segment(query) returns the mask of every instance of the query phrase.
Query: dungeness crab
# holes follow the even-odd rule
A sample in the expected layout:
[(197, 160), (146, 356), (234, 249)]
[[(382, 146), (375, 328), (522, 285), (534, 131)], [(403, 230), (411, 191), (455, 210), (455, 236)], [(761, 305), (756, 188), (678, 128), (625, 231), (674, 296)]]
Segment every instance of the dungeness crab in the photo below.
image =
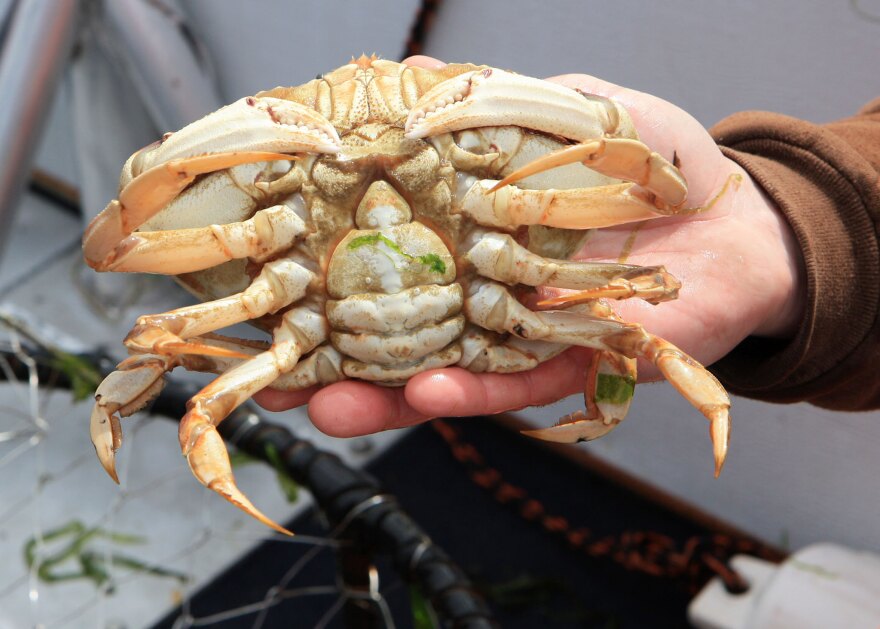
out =
[[(285, 531), (258, 511), (235, 485), (226, 449), (215, 427), (236, 407), (266, 386), (293, 390), (353, 377), (393, 387), (422, 371), (456, 364), (473, 371), (525, 371), (575, 345), (596, 349), (585, 387), (587, 412), (564, 418), (558, 426), (530, 432), (535, 437), (571, 442), (596, 438), (612, 429), (626, 413), (633, 391), (636, 357), (652, 361), (679, 392), (709, 419), (717, 472), (726, 457), (729, 397), (714, 377), (677, 347), (614, 315), (603, 299), (639, 298), (655, 303), (675, 298), (680, 284), (662, 268), (569, 261), (581, 231), (677, 213), (684, 205), (688, 186), (676, 167), (639, 141), (627, 111), (612, 100), (493, 68), (459, 64), (431, 70), (363, 57), (304, 85), (270, 90), (235, 102), (135, 153), (123, 167), (119, 195), (93, 221), (84, 235), (84, 257), (95, 270), (171, 274), (205, 303), (139, 318), (124, 342), (131, 354), (98, 388), (90, 433), (101, 463), (113, 478), (121, 434), (119, 418), (141, 409), (162, 390), (164, 373), (178, 367), (221, 374), (192, 399), (179, 431), (181, 448), (198, 480), (269, 526)], [(524, 306), (522, 295), (541, 285), (576, 290), (539, 311)], [(247, 320), (271, 333), (271, 344), (215, 335), (218, 329)]]

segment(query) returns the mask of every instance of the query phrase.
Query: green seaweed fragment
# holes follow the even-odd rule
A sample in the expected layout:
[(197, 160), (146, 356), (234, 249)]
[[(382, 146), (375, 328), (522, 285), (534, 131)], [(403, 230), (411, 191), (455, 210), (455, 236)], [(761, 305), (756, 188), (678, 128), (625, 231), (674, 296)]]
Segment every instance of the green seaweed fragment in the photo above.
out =
[(51, 357), (49, 361), (50, 366), (64, 374), (70, 380), (72, 393), (75, 401), (81, 401), (92, 396), (102, 380), (102, 375), (96, 366), (86, 359), (57, 349), (51, 349)]
[[(275, 470), (277, 479), (280, 487), (286, 499), (290, 503), (295, 503), (298, 497), (299, 485), (289, 475), (286, 471), (280, 456), (276, 448), (270, 444), (266, 444), (266, 455), (269, 462)], [(261, 461), (256, 458), (240, 450), (236, 450), (229, 453), (231, 465), (234, 467), (245, 465)]]
[[(25, 562), (29, 569), (36, 572), (37, 577), (43, 582), (49, 584), (83, 579), (92, 581), (97, 588), (108, 584), (108, 591), (114, 590), (108, 566), (117, 566), (141, 573), (161, 577), (174, 578), (182, 583), (188, 580), (188, 576), (182, 573), (147, 563), (135, 558), (115, 552), (108, 552), (101, 550), (92, 550), (87, 547), (93, 540), (102, 539), (118, 545), (129, 545), (145, 543), (144, 537), (108, 531), (98, 527), (86, 527), (80, 520), (74, 520), (69, 523), (45, 533), (39, 538), (34, 536), (25, 543), (23, 551)], [(69, 538), (67, 544), (60, 547), (54, 553), (38, 557), (38, 548), (52, 542), (58, 542), (65, 538)], [(77, 569), (66, 569), (61, 566), (71, 562), (79, 565)]]
[(99, 369), (90, 359), (67, 352), (42, 339), (23, 319), (13, 313), (0, 309), (0, 325), (15, 331), (48, 355), (40, 360), (70, 379), (70, 388), (76, 401), (80, 401), (89, 397), (94, 393), (103, 378)]
[(421, 592), (417, 587), (410, 585), (409, 590), (410, 607), (413, 620), (413, 625), (414, 629), (437, 629), (437, 625), (434, 620), (434, 615), (431, 610), (427, 601)]

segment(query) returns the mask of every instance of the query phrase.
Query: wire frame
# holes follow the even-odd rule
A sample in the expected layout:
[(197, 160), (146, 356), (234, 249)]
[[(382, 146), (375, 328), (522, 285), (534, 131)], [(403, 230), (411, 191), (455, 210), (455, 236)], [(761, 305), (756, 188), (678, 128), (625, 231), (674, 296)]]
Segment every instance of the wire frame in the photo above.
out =
[[(182, 603), (172, 615), (174, 627), (210, 626), (233, 619), (244, 619), (261, 628), (274, 612), (289, 614), (292, 599), (318, 613), (314, 626), (323, 627), (343, 617), (346, 626), (396, 626), (387, 594), (412, 582), (440, 623), (466, 618), (472, 626), (493, 626), (488, 608), (456, 565), (369, 475), (296, 436), (283, 426), (265, 421), (256, 411), (242, 406), (221, 425), (220, 433), (237, 451), (262, 462), (271, 475), (281, 475), (306, 489), (327, 520), (327, 528), (319, 536), (262, 534), (265, 541), (302, 547), (288, 570), (257, 600), (201, 615), (193, 612), (191, 578), (208, 563), (217, 545), (244, 544), (247, 536), (218, 524), (214, 511), (215, 496), (192, 483), (196, 516), (189, 530), (155, 539), (152, 532), (164, 531), (158, 520), (136, 531), (130, 530), (131, 512), (147, 497), (154, 498), (182, 478), (186, 470), (157, 470), (135, 464), (120, 469), (122, 490), (98, 493), (111, 498), (102, 503), (84, 489), (83, 478), (91, 477), (96, 467), (93, 454), (82, 437), (67, 457), (58, 457), (73, 430), (84, 434), (90, 404), (75, 401), (70, 393), (86, 390), (114, 365), (101, 354), (71, 354), (41, 341), (17, 320), (3, 315), (8, 338), (0, 347), (0, 373), (5, 381), (0, 399), (0, 473), (18, 477), (19, 491), (0, 512), (0, 526), (8, 533), (2, 542), (6, 556), (23, 558), (0, 582), (0, 606), (35, 626), (73, 627), (92, 622), (102, 626), (132, 622), (120, 617), (121, 601), (136, 598), (174, 596)], [(130, 424), (125, 439), (142, 447), (160, 430), (174, 427), (160, 418), (179, 419), (195, 386), (171, 381), (150, 411)], [(57, 496), (76, 492), (84, 508), (59, 516)], [(334, 557), (335, 574), (323, 582), (311, 568), (329, 553)]]

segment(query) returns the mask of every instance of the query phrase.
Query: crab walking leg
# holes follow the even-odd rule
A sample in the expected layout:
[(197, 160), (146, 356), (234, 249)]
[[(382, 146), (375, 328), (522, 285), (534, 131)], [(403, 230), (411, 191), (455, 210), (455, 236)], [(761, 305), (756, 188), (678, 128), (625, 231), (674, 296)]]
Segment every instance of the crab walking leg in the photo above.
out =
[[(566, 443), (594, 440), (607, 434), (617, 426), (627, 415), (632, 402), (637, 375), (637, 360), (615, 352), (597, 349), (593, 351), (586, 373), (584, 390), (585, 412), (580, 411), (561, 418), (556, 426), (523, 432), (529, 436), (545, 440)], [(594, 316), (622, 321), (606, 303), (593, 301), (587, 304), (588, 311)]]
[[(528, 436), (563, 443), (572, 443), (596, 439), (610, 432), (625, 418), (631, 404), (637, 374), (635, 360), (610, 351), (594, 350), (585, 378), (584, 395), (586, 412), (578, 412), (561, 418), (555, 427), (522, 432)], [(502, 337), (495, 333), (471, 326), (461, 338), (462, 356), (457, 365), (473, 372), (513, 373), (532, 369), (568, 349), (568, 345), (536, 340), (528, 340), (515, 336)], [(611, 310), (594, 302), (589, 308), (600, 316), (615, 316)]]
[(326, 320), (323, 315), (308, 307), (299, 307), (286, 312), (274, 333), (272, 346), (266, 351), (225, 373), (203, 389), (190, 400), (187, 412), (180, 424), (179, 437), (182, 450), (194, 475), (200, 482), (263, 523), (280, 532), (291, 533), (262, 514), (236, 486), (227, 450), (215, 427), (236, 408), (258, 391), (271, 384), (282, 374), (293, 369), (301, 356), (326, 340), (328, 332)]
[(91, 435), (101, 464), (111, 477), (118, 482), (115, 470), (115, 453), (121, 445), (122, 435), (117, 412), (125, 416), (141, 408), (156, 396), (162, 388), (164, 373), (179, 365), (201, 371), (211, 371), (211, 357), (251, 359), (249, 352), (219, 344), (186, 342), (198, 335), (273, 312), (302, 298), (315, 275), (291, 260), (279, 260), (265, 265), (260, 274), (244, 292), (226, 298), (161, 314), (142, 316), (126, 338), (126, 346), (135, 353), (144, 354), (125, 361), (99, 385), (91, 419)]
[[(298, 391), (314, 385), (325, 385), (340, 381), (346, 378), (342, 370), (342, 355), (331, 345), (321, 345), (313, 350), (306, 356), (301, 358), (292, 370), (281, 375), (271, 384), (272, 388), (287, 391)], [(269, 343), (234, 338), (213, 334), (208, 334), (190, 339), (200, 344), (213, 346), (243, 355), (256, 356), (270, 348)], [(243, 359), (231, 356), (186, 356), (187, 363), (183, 365), (187, 370), (221, 374), (228, 371), (242, 363)]]
[(687, 183), (678, 169), (659, 154), (650, 150), (644, 143), (634, 139), (615, 138), (593, 140), (561, 149), (537, 159), (506, 176), (492, 188), (496, 190), (530, 176), (556, 167), (579, 162), (605, 175), (633, 182), (649, 193), (647, 197), (661, 215), (673, 213), (683, 205), (687, 196)]
[(569, 347), (562, 344), (541, 341), (530, 341), (514, 336), (502, 337), (492, 332), (471, 325), (461, 337), (461, 357), (457, 365), (474, 372), (512, 373), (529, 370), (565, 351)]
[(158, 395), (164, 386), (163, 374), (173, 367), (165, 357), (147, 354), (128, 358), (117, 366), (117, 370), (108, 375), (96, 389), (95, 397), (96, 403), (93, 408), (90, 421), (90, 436), (100, 462), (110, 477), (118, 484), (119, 480), (115, 467), (115, 453), (122, 445), (122, 432), (119, 417), (129, 416), (144, 407)]
[(526, 436), (559, 443), (573, 443), (598, 439), (612, 431), (626, 416), (632, 401), (636, 377), (636, 361), (614, 352), (595, 350), (587, 370), (585, 382), (584, 395), (586, 411), (579, 411), (561, 418), (556, 425), (547, 428), (521, 431)]
[(536, 190), (518, 188), (512, 185), (496, 188), (498, 181), (488, 179), (476, 181), (464, 194), (458, 204), (457, 210), (470, 216), (481, 225), (511, 229), (524, 225), (542, 225), (570, 229), (587, 229), (607, 227), (658, 218), (664, 216), (649, 199), (643, 197), (633, 184), (619, 184), (582, 188)]
[(464, 255), (480, 275), (508, 284), (525, 284), (531, 286), (547, 286), (570, 289), (583, 289), (580, 293), (567, 297), (568, 301), (604, 298), (622, 299), (636, 296), (654, 304), (676, 298), (681, 284), (661, 267), (643, 267), (622, 264), (583, 262), (549, 259), (535, 254), (517, 243), (510, 235), (474, 229), (464, 246), (469, 247)]
[(726, 455), (729, 438), (729, 397), (719, 382), (699, 363), (668, 342), (648, 333), (639, 325), (579, 313), (559, 311), (534, 312), (519, 303), (504, 286), (493, 282), (474, 282), (465, 303), (465, 310), (469, 320), (489, 330), (507, 332), (526, 339), (563, 343), (619, 353), (629, 358), (641, 358), (652, 362), (678, 391), (709, 420), (716, 474), (720, 473)]
[(199, 228), (149, 232), (135, 232), (125, 238), (95, 267), (97, 271), (142, 272), (174, 275), (206, 269), (234, 259), (251, 258), (259, 262), (291, 247), (307, 230), (306, 225), (293, 209), (284, 204), (257, 211), (253, 217), (245, 221)]
[[(568, 443), (593, 440), (606, 435), (625, 419), (632, 402), (637, 375), (637, 360), (615, 352), (597, 349), (593, 351), (586, 372), (584, 391), (585, 412), (581, 411), (562, 417), (555, 427), (523, 432), (527, 435), (544, 440)], [(612, 319), (623, 322), (606, 302), (591, 301), (579, 307), (578, 312), (586, 312), (595, 317)]]
[[(220, 349), (219, 355), (187, 355), (165, 356), (145, 354), (130, 357), (119, 364), (115, 370), (105, 378), (96, 391), (96, 404), (93, 409), (90, 424), (90, 436), (101, 464), (115, 482), (119, 482), (115, 466), (115, 453), (122, 445), (122, 432), (119, 418), (130, 416), (143, 408), (159, 395), (164, 385), (163, 375), (179, 365), (190, 371), (222, 374), (242, 364), (246, 357), (257, 356), (268, 349), (270, 344), (215, 335), (205, 335), (192, 339), (204, 347), (211, 346)], [(307, 357), (300, 360), (292, 370), (279, 376), (272, 384), (273, 388), (286, 391), (297, 391), (316, 385), (330, 384), (346, 378), (342, 370), (342, 357), (331, 345), (323, 345), (313, 350)], [(223, 356), (223, 349), (230, 354)]]
[(272, 388), (284, 391), (298, 391), (316, 385), (325, 385), (340, 381), (347, 378), (343, 371), (343, 357), (337, 350), (330, 345), (324, 345), (315, 349), (305, 358), (301, 359), (294, 369), (279, 376), (272, 384)]
[(167, 354), (184, 353), (212, 353), (212, 347), (187, 343), (185, 339), (196, 336), (238, 323), (258, 318), (266, 314), (272, 313), (304, 297), (315, 277), (313, 273), (291, 259), (281, 259), (265, 264), (260, 273), (243, 292), (213, 301), (202, 303), (168, 312), (140, 317), (124, 341), (128, 350), (139, 353)]
[[(241, 358), (260, 351), (252, 346), (226, 342), (220, 343), (213, 339), (199, 338), (203, 347), (210, 352), (210, 345), (216, 346), (218, 356), (198, 355), (172, 355), (141, 354), (124, 359), (101, 383), (95, 393), (96, 403), (92, 411), (90, 425), (90, 436), (101, 464), (115, 482), (119, 482), (115, 467), (115, 453), (122, 444), (122, 433), (119, 418), (130, 416), (143, 408), (158, 396), (164, 386), (164, 374), (179, 366), (191, 371), (220, 373), (241, 362)], [(232, 359), (231, 354), (240, 357)]]
[[(557, 299), (568, 305), (589, 302), (592, 310), (601, 310), (604, 316), (613, 317), (613, 312), (594, 303), (594, 299), (639, 297), (654, 304), (677, 297), (680, 284), (661, 267), (650, 268), (616, 264), (575, 262), (545, 259), (530, 252), (508, 235), (474, 230), (469, 239), (471, 247), (464, 256), (482, 276), (510, 284), (545, 285), (564, 288), (584, 288), (588, 289)], [(562, 419), (557, 426), (539, 431), (528, 431), (531, 436), (553, 441), (570, 442), (595, 439), (609, 432), (625, 418), (631, 402), (636, 376), (636, 361), (610, 351), (596, 350), (587, 371), (585, 390), (586, 414), (581, 412)], [(480, 356), (489, 371), (514, 371), (531, 368), (542, 362), (515, 345), (524, 345), (537, 342), (512, 337), (500, 345), (486, 347)]]
[(158, 165), (140, 174), (121, 190), (118, 200), (113, 200), (90, 223), (83, 236), (83, 250), (86, 261), (92, 268), (107, 267), (112, 263), (115, 250), (124, 239), (160, 211), (194, 181), (197, 176), (243, 164), (282, 160), (296, 160), (295, 156), (277, 153), (251, 151), (247, 152), (227, 152), (172, 160)]

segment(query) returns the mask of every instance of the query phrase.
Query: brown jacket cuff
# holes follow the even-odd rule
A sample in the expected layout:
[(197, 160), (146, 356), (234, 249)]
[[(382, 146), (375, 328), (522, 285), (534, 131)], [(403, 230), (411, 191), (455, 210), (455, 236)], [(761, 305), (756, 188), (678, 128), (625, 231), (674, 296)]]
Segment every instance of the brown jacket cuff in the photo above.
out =
[(710, 130), (726, 156), (740, 164), (764, 190), (786, 216), (801, 247), (806, 271), (806, 311), (796, 337), (787, 341), (749, 337), (712, 369), (732, 392), (755, 398), (780, 402), (810, 401), (816, 404), (842, 409), (868, 408), (880, 404), (880, 377), (862, 371), (880, 358), (878, 312), (880, 301), (880, 254), (877, 231), (880, 214), (880, 195), (875, 157), (880, 158), (880, 121), (872, 121), (867, 131), (873, 134), (876, 155), (859, 149), (853, 141), (860, 132), (844, 122), (824, 127), (772, 113), (748, 112), (729, 117)]

